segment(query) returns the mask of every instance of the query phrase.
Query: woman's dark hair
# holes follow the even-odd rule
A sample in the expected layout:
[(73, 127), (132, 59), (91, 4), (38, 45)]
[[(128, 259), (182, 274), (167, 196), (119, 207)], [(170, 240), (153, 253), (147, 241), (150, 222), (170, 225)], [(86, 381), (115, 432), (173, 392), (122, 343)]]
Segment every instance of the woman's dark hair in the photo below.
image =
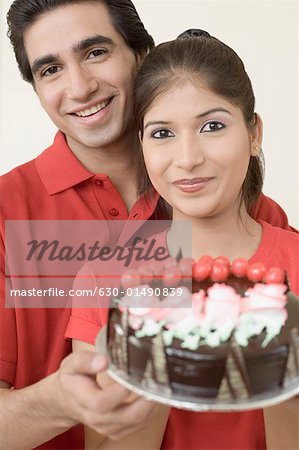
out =
[[(187, 80), (195, 81), (202, 80), (211, 91), (221, 96), (241, 109), (246, 126), (250, 128), (256, 126), (255, 99), (250, 80), (245, 70), (244, 65), (239, 57), (231, 48), (202, 30), (191, 29), (183, 33), (175, 40), (158, 45), (145, 59), (136, 77), (134, 92), (135, 102), (135, 118), (142, 135), (144, 116), (154, 100), (172, 86)], [(250, 214), (254, 205), (261, 192), (263, 183), (263, 157), (262, 153), (256, 157), (251, 156), (246, 177), (242, 186), (240, 204), (244, 201), (247, 210)], [(148, 175), (145, 175), (140, 187), (140, 193), (148, 191), (151, 185)]]
[(110, 14), (114, 28), (124, 39), (128, 46), (136, 53), (143, 51), (148, 51), (154, 47), (154, 41), (145, 28), (133, 4), (130, 0), (15, 0), (12, 4), (7, 14), (8, 32), (7, 34), (12, 44), (19, 69), (23, 78), (28, 82), (33, 83), (33, 77), (24, 45), (24, 33), (39, 17), (47, 12), (63, 6), (82, 3), (90, 3), (94, 2), (104, 4), (107, 8)]

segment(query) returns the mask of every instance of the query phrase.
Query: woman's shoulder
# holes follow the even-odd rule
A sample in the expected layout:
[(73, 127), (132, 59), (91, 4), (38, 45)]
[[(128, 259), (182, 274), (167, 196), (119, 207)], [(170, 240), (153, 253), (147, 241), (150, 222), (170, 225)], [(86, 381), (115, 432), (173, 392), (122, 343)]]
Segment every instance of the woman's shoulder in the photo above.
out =
[(267, 267), (277, 266), (286, 271), (292, 289), (298, 296), (299, 292), (299, 246), (299, 235), (298, 233), (286, 230), (273, 226), (266, 222), (261, 222), (263, 227), (263, 234), (262, 243), (260, 247), (259, 256), (262, 256), (261, 260), (265, 262)]
[(263, 228), (263, 234), (268, 233), (266, 234), (277, 239), (282, 240), (285, 244), (292, 243), (295, 245), (299, 243), (299, 234), (296, 230), (284, 229), (278, 226), (273, 225), (265, 221), (261, 220), (259, 220)]

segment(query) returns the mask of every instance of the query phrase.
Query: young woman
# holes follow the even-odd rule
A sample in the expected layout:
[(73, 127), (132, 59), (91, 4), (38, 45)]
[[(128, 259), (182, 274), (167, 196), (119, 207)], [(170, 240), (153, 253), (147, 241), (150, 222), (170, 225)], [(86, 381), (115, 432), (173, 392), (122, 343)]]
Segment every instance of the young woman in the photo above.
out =
[[(288, 272), (292, 290), (299, 295), (298, 264), (299, 238), (297, 234), (274, 227), (263, 221), (257, 221), (252, 218), (252, 208), (261, 192), (263, 180), (262, 159), (262, 120), (254, 110), (255, 101), (251, 83), (245, 71), (243, 63), (233, 50), (207, 33), (199, 30), (190, 30), (174, 41), (160, 45), (147, 56), (137, 77), (135, 88), (135, 108), (144, 160), (148, 173), (142, 188), (144, 192), (149, 192), (152, 184), (172, 209), (173, 222), (187, 220), (192, 222), (192, 256), (196, 259), (205, 253), (214, 257), (225, 255), (231, 260), (241, 256), (251, 261), (262, 261), (268, 266), (279, 266)], [(294, 399), (284, 404), (264, 410), (233, 413), (196, 413), (175, 409), (170, 410), (166, 427), (167, 409), (160, 407), (152, 421), (144, 430), (117, 444), (103, 439), (97, 441), (102, 448), (133, 448), (148, 449), (160, 447), (174, 450), (189, 449), (248, 450), (296, 448), (299, 442), (298, 429), (298, 400)], [(100, 313), (96, 310), (84, 312), (84, 320), (103, 325)], [(179, 246), (170, 230), (167, 237), (169, 252), (175, 256)]]

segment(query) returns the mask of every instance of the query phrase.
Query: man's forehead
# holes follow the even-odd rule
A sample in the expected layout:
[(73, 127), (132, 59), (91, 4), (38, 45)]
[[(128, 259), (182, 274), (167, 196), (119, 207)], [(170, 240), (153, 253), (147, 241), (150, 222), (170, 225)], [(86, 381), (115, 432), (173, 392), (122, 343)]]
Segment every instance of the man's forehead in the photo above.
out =
[(30, 26), (27, 29), (24, 34), (24, 44), (30, 59), (48, 54), (55, 54), (63, 52), (65, 50), (76, 50), (80, 48), (84, 42), (96, 36), (102, 36), (102, 44), (110, 44), (115, 43), (123, 38), (120, 35), (115, 29), (111, 21), (110, 15), (106, 7), (100, 3), (94, 3), (85, 2), (83, 3), (68, 5), (54, 9), (45, 13)]

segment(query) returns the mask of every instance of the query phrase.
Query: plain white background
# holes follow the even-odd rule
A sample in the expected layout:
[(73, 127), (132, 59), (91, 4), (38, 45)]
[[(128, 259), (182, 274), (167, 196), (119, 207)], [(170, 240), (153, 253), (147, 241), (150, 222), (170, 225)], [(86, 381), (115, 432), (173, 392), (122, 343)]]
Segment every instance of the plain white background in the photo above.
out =
[[(287, 213), (291, 224), (299, 228), (298, 129), (298, 3), (294, 0), (211, 0), (207, 1), (195, 0), (133, 0), (146, 27), (157, 43), (174, 38), (187, 28), (203, 28), (235, 49), (243, 60), (253, 85), (257, 101), (256, 110), (262, 116), (264, 123), (264, 137), (263, 148), (266, 160), (266, 176), (264, 192), (280, 203)], [(30, 85), (26, 84), (20, 77), (6, 33), (6, 13), (12, 0), (0, 0), (0, 140), (1, 174), (33, 158), (51, 143), (56, 130), (41, 108), (39, 102)]]

